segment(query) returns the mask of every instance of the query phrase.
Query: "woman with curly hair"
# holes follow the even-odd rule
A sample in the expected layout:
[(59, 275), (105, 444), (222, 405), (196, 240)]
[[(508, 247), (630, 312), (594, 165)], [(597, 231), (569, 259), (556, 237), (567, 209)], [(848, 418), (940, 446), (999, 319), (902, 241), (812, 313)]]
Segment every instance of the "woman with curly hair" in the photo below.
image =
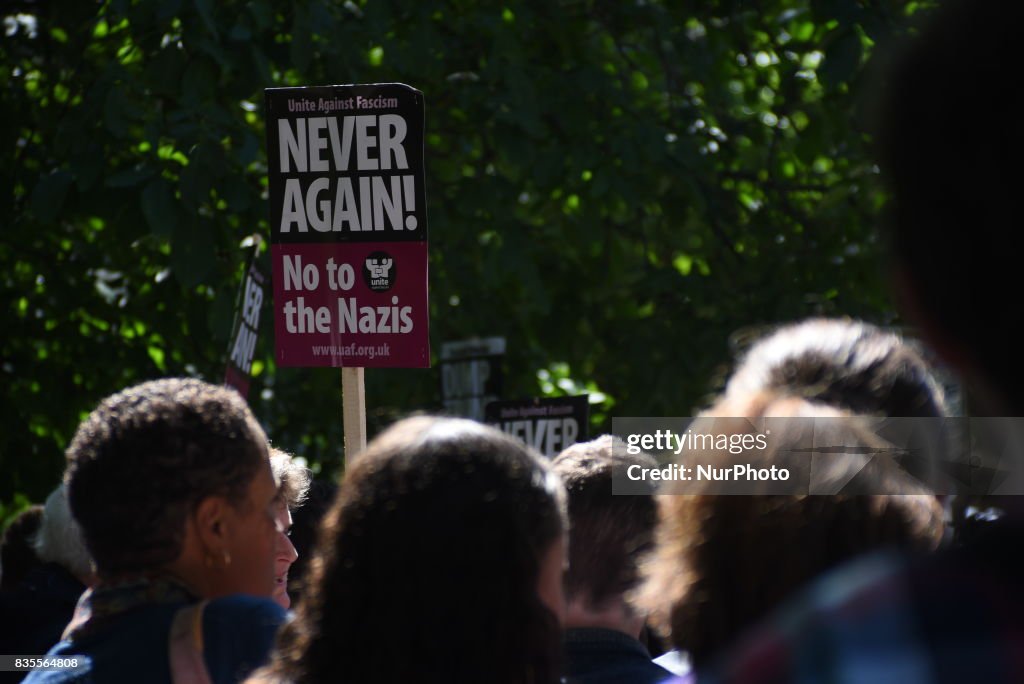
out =
[[(706, 667), (714, 655), (782, 603), (784, 599), (826, 571), (869, 551), (891, 548), (923, 552), (935, 550), (943, 535), (942, 509), (934, 497), (886, 455), (889, 445), (868, 429), (862, 418), (821, 403), (769, 393), (719, 401), (695, 423), (694, 432), (707, 428), (733, 436), (769, 432), (765, 448), (752, 447), (741, 452), (688, 450), (681, 453), (680, 463), (722, 469), (740, 462), (758, 468), (784, 468), (791, 477), (785, 482), (728, 483), (712, 481), (673, 486), (661, 498), (655, 550), (642, 568), (644, 582), (633, 597), (637, 606), (648, 613), (651, 626), (669, 638), (675, 648), (688, 653), (695, 669)], [(833, 445), (814, 454), (804, 447), (810, 444)]]

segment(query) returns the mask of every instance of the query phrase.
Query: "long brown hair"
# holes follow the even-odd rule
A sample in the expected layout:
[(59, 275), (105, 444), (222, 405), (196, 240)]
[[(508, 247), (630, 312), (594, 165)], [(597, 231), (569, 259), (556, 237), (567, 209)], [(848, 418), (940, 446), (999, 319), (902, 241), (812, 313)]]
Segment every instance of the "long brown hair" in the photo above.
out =
[[(938, 502), (911, 478), (883, 464), (870, 463), (863, 470), (871, 479), (870, 495), (757, 495), (703, 494), (691, 487), (688, 494), (669, 494), (659, 497), (660, 520), (656, 535), (656, 549), (641, 569), (645, 580), (633, 598), (639, 608), (648, 612), (649, 622), (678, 648), (687, 651), (698, 668), (782, 602), (791, 593), (826, 570), (865, 552), (889, 546), (915, 550), (934, 550), (942, 536), (942, 513)], [(764, 416), (798, 419), (782, 423), (778, 435), (775, 427), (766, 452), (698, 454), (698, 461), (715, 466), (749, 462), (765, 468), (774, 464), (792, 466), (803, 459), (788, 452), (796, 436), (784, 433), (788, 424), (796, 434), (800, 418), (825, 417), (827, 428), (835, 432), (822, 443), (878, 447), (878, 437), (864, 427), (856, 417), (824, 405), (797, 399), (759, 395), (743, 401), (723, 401), (708, 411), (707, 416), (758, 418)], [(682, 459), (692, 459), (696, 454), (683, 452)]]
[(557, 682), (560, 635), (556, 617), (541, 602), (537, 589), (541, 558), (564, 531), (564, 493), (550, 469), (524, 445), (491, 428), (464, 420), (417, 417), (397, 423), (376, 439), (347, 472), (337, 498), (324, 521), (311, 569), (310, 586), (294, 620), (282, 631), (274, 658), (263, 678), (293, 682), (495, 682), (547, 684)]

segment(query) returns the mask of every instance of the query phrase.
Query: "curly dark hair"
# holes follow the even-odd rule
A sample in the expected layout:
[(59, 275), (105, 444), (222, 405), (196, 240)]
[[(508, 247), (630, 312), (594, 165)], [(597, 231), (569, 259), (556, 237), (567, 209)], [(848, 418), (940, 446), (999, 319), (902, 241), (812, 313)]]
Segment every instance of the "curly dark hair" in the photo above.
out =
[(260, 675), (266, 680), (297, 682), (506, 682), (543, 684), (558, 682), (560, 639), (558, 620), (538, 597), (537, 586), (542, 556), (564, 531), (564, 492), (549, 467), (519, 442), (489, 427), (465, 420), (415, 417), (397, 423), (375, 439), (348, 469), (337, 497), (321, 528), (317, 554), (312, 561), (309, 587), (293, 621), (280, 633), (274, 662)]
[(106, 398), (80, 425), (66, 453), (68, 463), (65, 475), (71, 512), (81, 526), (84, 539), (101, 577), (152, 570), (174, 560), (181, 552), (187, 516), (200, 501), (211, 495), (223, 495), (234, 505), (243, 505), (248, 485), (268, 456), (267, 439), (244, 401), (235, 391), (193, 379), (172, 378), (142, 383)]

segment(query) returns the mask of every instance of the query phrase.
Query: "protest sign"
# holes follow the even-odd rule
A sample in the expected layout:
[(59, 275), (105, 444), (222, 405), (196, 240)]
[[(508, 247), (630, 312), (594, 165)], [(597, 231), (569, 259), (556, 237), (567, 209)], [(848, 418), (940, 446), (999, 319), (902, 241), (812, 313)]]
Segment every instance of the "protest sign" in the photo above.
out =
[(247, 397), (250, 383), (252, 363), (255, 353), (262, 307), (265, 297), (265, 277), (257, 262), (261, 243), (257, 235), (255, 245), (236, 302), (234, 323), (230, 338), (228, 358), (225, 375), (224, 384), (236, 389), (242, 397)]
[(484, 408), (487, 404), (500, 398), (502, 386), (502, 359), (505, 352), (506, 340), (502, 337), (443, 342), (440, 356), (442, 401), (446, 412), (476, 420), (484, 420)]
[(589, 416), (589, 395), (492, 402), (485, 407), (485, 422), (519, 439), (548, 457), (553, 457), (572, 444), (587, 440)]
[(427, 226), (423, 157), (424, 101), (421, 92), (400, 83), (266, 89), (266, 99), (272, 271), (274, 297), (275, 357), (279, 366), (429, 367), (427, 272)]

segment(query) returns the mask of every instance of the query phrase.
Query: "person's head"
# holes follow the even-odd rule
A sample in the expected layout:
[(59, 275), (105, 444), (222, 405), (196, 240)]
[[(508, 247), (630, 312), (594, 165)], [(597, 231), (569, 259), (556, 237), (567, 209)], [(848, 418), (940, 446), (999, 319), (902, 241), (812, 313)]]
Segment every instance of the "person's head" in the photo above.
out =
[[(942, 3), (919, 34), (905, 44), (886, 69), (877, 127), (879, 167), (892, 192), (890, 231), (897, 280), (905, 312), (920, 324), (939, 353), (973, 380), (989, 403), (984, 409), (1004, 415), (1024, 415), (1024, 358), (1020, 351), (1020, 331), (1024, 323), (1024, 311), (1012, 295), (1019, 289), (1019, 266), (1016, 250), (1007, 247), (1006, 237), (1019, 222), (1018, 196), (1020, 184), (1019, 160), (1024, 151), (1024, 138), (1014, 97), (1019, 41), (1017, 29), (1024, 17), (1024, 5), (988, 0), (962, 0)], [(950, 98), (951, 83), (958, 94)]]
[(95, 580), (91, 559), (83, 541), (80, 527), (72, 516), (68, 504), (65, 485), (61, 484), (46, 499), (42, 521), (33, 543), (37, 555), (42, 562), (55, 563), (64, 568), (84, 584), (89, 585)]
[(275, 500), (278, 490), (270, 466), (266, 437), (242, 398), (233, 390), (192, 379), (166, 379), (139, 384), (106, 398), (80, 425), (67, 451), (66, 485), (71, 512), (79, 525), (101, 581), (164, 573), (178, 577), (200, 596), (212, 597), (235, 593), (271, 596), (274, 586)]
[(31, 570), (42, 563), (34, 550), (32, 541), (42, 522), (44, 506), (34, 505), (24, 510), (12, 519), (5, 529), (0, 544), (0, 589), (12, 589), (18, 585)]
[[(861, 415), (889, 418), (941, 419), (947, 415), (944, 394), (929, 364), (918, 350), (899, 335), (864, 322), (847, 319), (816, 318), (783, 326), (752, 345), (743, 357), (727, 384), (725, 398), (736, 403), (764, 392), (800, 398)], [(951, 486), (939, 468), (950, 446), (944, 423), (931, 419), (920, 425), (917, 440), (928, 438), (902, 457), (902, 467), (913, 477), (943, 489)]]
[(653, 493), (630, 495), (613, 495), (613, 477), (623, 477), (630, 466), (656, 467), (656, 461), (646, 454), (629, 455), (622, 441), (606, 435), (595, 440), (570, 446), (553, 460), (552, 467), (562, 480), (567, 492), (570, 528), (569, 565), (565, 584), (568, 606), (566, 623), (568, 627), (607, 627), (637, 636), (643, 624), (643, 616), (636, 614), (625, 600), (625, 594), (635, 587), (638, 577), (637, 566), (640, 556), (650, 549), (657, 520), (657, 509)]
[(349, 465), (336, 500), (323, 523), (307, 589), (294, 621), (281, 632), (276, 656), (265, 676), (295, 682), (338, 680), (390, 682), (427, 681), (556, 682), (560, 641), (561, 583), (564, 558), (564, 493), (556, 476), (532, 451), (517, 441), (491, 428), (467, 420), (419, 417), (402, 420), (381, 434)]
[(288, 572), (288, 592), (293, 604), (297, 604), (305, 594), (309, 579), (308, 567), (316, 545), (318, 531), (324, 517), (335, 499), (339, 483), (331, 480), (318, 479), (311, 482), (306, 498), (300, 507), (292, 511), (292, 530), (289, 538), (298, 553), (298, 557)]
[(946, 415), (943, 392), (924, 357), (898, 335), (861, 321), (818, 318), (784, 326), (755, 343), (745, 354), (727, 384), (726, 395), (732, 399), (764, 392), (782, 393), (829, 405), (859, 414), (892, 417), (940, 418)]
[(288, 571), (299, 556), (290, 538), (292, 523), (292, 510), (304, 503), (310, 487), (311, 475), (309, 470), (292, 459), (291, 455), (277, 448), (272, 448), (270, 457), (273, 473), (279, 484), (279, 494), (275, 504), (275, 514), (278, 527), (275, 544), (275, 585), (272, 597), (281, 607), (288, 609), (291, 605), (291, 599), (288, 592)]
[(660, 497), (660, 517), (655, 550), (642, 567), (644, 582), (632, 598), (640, 608), (648, 611), (651, 624), (677, 647), (689, 652), (698, 668), (806, 583), (827, 570), (868, 551), (889, 547), (930, 552), (942, 537), (942, 511), (937, 501), (899, 470), (861, 455), (862, 447), (875, 451), (884, 445), (856, 417), (827, 406), (795, 398), (760, 395), (741, 401), (722, 401), (703, 416), (715, 420), (715, 429), (768, 417), (788, 419), (772, 422), (766, 450), (753, 447), (739, 454), (723, 451), (687, 451), (680, 458), (696, 471), (697, 463), (721, 469), (740, 462), (757, 468), (786, 467), (791, 473), (801, 470), (809, 456), (798, 449), (806, 433), (806, 419), (815, 418), (815, 444), (851, 446), (849, 459), (840, 459), (826, 476), (841, 480), (861, 471), (870, 475), (872, 494), (838, 495), (725, 494), (715, 482), (686, 487), (686, 494), (668, 493)]

